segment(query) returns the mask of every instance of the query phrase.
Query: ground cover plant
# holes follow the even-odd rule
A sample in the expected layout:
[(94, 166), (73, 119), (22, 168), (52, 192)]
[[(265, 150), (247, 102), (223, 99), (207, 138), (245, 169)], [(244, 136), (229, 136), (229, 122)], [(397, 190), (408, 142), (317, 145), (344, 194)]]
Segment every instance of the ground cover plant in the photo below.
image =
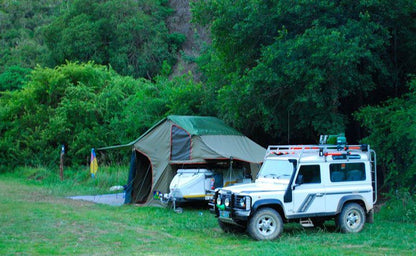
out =
[[(109, 185), (120, 184), (126, 179), (124, 168), (104, 168), (97, 174), (97, 180), (89, 179), (87, 167), (69, 171), (63, 182), (59, 178), (57, 172), (40, 169), (21, 168), (13, 173), (0, 174), (0, 255), (26, 254), (35, 255), (69, 254), (74, 255), (113, 255), (128, 254), (151, 255), (324, 255), (412, 255), (416, 249), (415, 222), (410, 220), (396, 218), (398, 213), (390, 213), (392, 208), (397, 212), (399, 206), (391, 204), (381, 207), (381, 212), (376, 215), (374, 224), (368, 224), (360, 234), (342, 234), (335, 231), (334, 223), (326, 222), (325, 229), (303, 228), (297, 224), (286, 225), (282, 236), (274, 241), (255, 241), (245, 234), (226, 234), (221, 231), (214, 217), (206, 207), (185, 207), (183, 214), (178, 214), (168, 208), (142, 207), (131, 205), (116, 207), (66, 199), (67, 196), (83, 193), (108, 193)], [(406, 207), (416, 199), (409, 197), (406, 202)], [(403, 209), (403, 200), (399, 204)], [(101, 183), (97, 182), (101, 175)]]

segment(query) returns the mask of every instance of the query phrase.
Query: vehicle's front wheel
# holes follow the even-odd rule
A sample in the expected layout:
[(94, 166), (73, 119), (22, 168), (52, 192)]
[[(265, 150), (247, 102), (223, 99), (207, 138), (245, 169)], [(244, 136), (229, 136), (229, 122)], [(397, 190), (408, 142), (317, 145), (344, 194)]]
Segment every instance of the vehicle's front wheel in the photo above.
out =
[(336, 220), (337, 226), (341, 232), (346, 233), (357, 233), (361, 231), (363, 229), (366, 218), (363, 208), (358, 204), (356, 203), (347, 203), (343, 208), (340, 214), (338, 215)]
[(272, 240), (278, 237), (282, 233), (283, 229), (283, 222), (281, 217), (279, 213), (275, 210), (271, 208), (262, 208), (256, 212), (248, 222), (247, 230), (251, 237), (257, 240)]

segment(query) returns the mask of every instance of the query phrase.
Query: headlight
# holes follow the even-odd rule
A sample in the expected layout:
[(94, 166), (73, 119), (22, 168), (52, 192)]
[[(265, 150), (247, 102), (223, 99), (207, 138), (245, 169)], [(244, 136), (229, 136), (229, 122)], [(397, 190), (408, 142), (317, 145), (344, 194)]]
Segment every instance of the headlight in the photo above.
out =
[(227, 197), (226, 199), (225, 197), (224, 204), (227, 208), (228, 206), (229, 208), (230, 203), (230, 199)]
[(241, 208), (245, 208), (246, 206), (246, 198), (245, 197), (241, 197), (238, 202), (238, 203)]
[(236, 207), (238, 207), (246, 210), (250, 210), (251, 204), (251, 197), (249, 196), (239, 196), (236, 201)]
[(217, 205), (221, 205), (221, 197), (219, 194), (216, 201)]

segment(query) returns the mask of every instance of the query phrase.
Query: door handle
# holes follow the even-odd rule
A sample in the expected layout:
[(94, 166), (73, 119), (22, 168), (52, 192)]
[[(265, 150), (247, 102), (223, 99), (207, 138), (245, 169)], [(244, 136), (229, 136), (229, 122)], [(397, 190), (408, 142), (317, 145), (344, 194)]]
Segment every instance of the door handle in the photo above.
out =
[(321, 193), (317, 193), (316, 195), (317, 197), (321, 197), (325, 194)]

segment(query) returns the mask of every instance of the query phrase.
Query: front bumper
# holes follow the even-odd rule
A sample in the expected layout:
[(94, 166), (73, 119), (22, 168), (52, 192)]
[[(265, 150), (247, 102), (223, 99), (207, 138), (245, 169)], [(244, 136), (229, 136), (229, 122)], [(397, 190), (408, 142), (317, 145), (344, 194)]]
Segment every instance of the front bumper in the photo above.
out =
[(217, 196), (218, 195), (214, 196), (214, 201), (210, 202), (209, 204), (210, 208), (210, 212), (220, 219), (221, 220), (225, 222), (234, 223), (248, 220), (250, 216), (251, 210), (248, 210), (235, 207), (236, 206), (232, 207), (234, 204), (232, 199), (231, 204), (228, 208), (223, 204), (219, 206), (213, 202), (217, 201), (216, 200)]
[[(231, 209), (230, 211), (224, 210), (225, 211), (220, 211), (219, 218), (221, 219), (225, 219), (228, 217), (226, 216), (228, 213), (229, 217), (227, 218), (230, 218), (234, 220), (247, 221), (250, 215), (250, 211), (237, 209)], [(223, 218), (221, 215), (222, 212)]]

